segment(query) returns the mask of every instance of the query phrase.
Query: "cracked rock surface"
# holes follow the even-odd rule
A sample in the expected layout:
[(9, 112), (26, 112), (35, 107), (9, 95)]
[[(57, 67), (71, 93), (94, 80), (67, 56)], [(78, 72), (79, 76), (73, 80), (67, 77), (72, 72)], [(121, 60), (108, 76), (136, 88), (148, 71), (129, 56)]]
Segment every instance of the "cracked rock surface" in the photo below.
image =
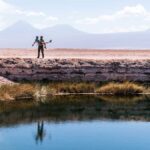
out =
[(0, 83), (6, 80), (10, 81), (20, 81), (25, 80), (32, 81), (36, 80), (40, 81), (44, 80), (57, 81), (90, 81), (94, 82), (105, 81), (127, 81), (125, 80), (134, 81), (149, 82), (150, 80), (150, 60), (99, 60), (77, 59), (43, 59), (23, 58), (1, 58), (0, 61), (0, 75), (2, 79), (0, 79)]

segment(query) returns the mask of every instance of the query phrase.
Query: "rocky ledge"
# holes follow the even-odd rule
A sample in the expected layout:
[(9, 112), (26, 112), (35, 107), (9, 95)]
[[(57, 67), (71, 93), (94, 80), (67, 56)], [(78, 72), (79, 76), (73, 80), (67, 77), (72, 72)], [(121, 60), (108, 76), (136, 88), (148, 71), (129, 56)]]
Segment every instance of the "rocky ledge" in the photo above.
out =
[(57, 81), (79, 81), (77, 82), (84, 81), (96, 82), (103, 81), (125, 81), (127, 80), (132, 81), (149, 82), (150, 80), (150, 60), (108, 60), (104, 61), (102, 60), (98, 60), (64, 59), (31, 59), (3, 58), (1, 59), (0, 60), (0, 76), (12, 81), (20, 81), (24, 80), (29, 81), (36, 81), (36, 80), (40, 81), (44, 80)]

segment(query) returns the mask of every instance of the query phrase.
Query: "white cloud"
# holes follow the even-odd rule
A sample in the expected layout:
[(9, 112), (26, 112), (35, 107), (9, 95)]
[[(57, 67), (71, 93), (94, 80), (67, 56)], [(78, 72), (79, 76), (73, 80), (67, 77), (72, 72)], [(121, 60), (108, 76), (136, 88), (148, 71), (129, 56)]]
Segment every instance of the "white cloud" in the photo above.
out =
[(84, 18), (81, 20), (77, 20), (76, 23), (94, 24), (95, 24), (101, 21), (114, 21), (119, 19), (123, 19), (129, 17), (144, 17), (142, 18), (146, 19), (150, 18), (150, 12), (146, 11), (146, 9), (140, 4), (139, 4), (135, 6), (129, 6), (125, 7), (121, 10), (114, 13), (110, 15), (102, 15), (95, 17), (90, 17)]
[[(96, 17), (86, 17), (79, 20), (76, 20), (76, 24), (82, 26), (80, 25), (85, 25), (98, 30), (98, 25), (100, 29), (102, 26), (102, 31), (101, 29), (98, 31), (103, 32), (123, 32), (138, 31), (145, 30), (149, 28), (150, 28), (150, 12), (147, 10), (146, 10), (144, 6), (140, 4), (138, 4), (134, 6), (127, 6), (120, 10), (111, 14), (103, 14)], [(94, 32), (96, 32), (95, 30)]]
[(12, 12), (13, 8), (14, 9), (16, 8), (14, 6), (7, 3), (2, 0), (0, 0), (0, 13), (7, 13), (7, 11)]
[(48, 16), (43, 12), (39, 12), (29, 11), (25, 11), (17, 9), (16, 11), (15, 9), (16, 14), (28, 16), (26, 17), (34, 16), (32, 17), (36, 16), (34, 17), (38, 16), (36, 17), (40, 16), (45, 17)]
[(81, 12), (71, 10), (73, 11), (65, 17), (58, 18), (58, 17), (47, 14), (44, 12), (23, 9), (14, 5), (8, 3), (4, 0), (0, 0), (0, 30), (1, 30), (14, 23), (19, 20), (23, 20), (29, 22), (34, 26), (38, 28), (43, 28), (51, 26), (57, 24), (55, 23), (59, 23), (63, 24), (63, 23), (72, 25), (77, 28), (86, 32), (100, 33), (121, 32), (140, 31), (145, 30), (150, 28), (150, 11), (146, 9), (143, 5), (139, 4), (138, 4), (134, 6), (127, 6), (117, 11), (110, 14), (101, 14), (94, 17), (83, 17), (85, 14)]
[(57, 22), (59, 19), (57, 17), (51, 16), (47, 14), (46, 14), (43, 12), (32, 11), (28, 10), (24, 10), (18, 7), (8, 3), (3, 0), (0, 0), (0, 28), (1, 30), (12, 24), (17, 21), (22, 20), (29, 22), (33, 25), (39, 24), (39, 26), (46, 26), (44, 25), (43, 25), (41, 20), (44, 20), (47, 24), (48, 25), (53, 24), (53, 22)]
[(58, 21), (58, 18), (57, 17), (49, 16), (45, 19), (48, 21)]

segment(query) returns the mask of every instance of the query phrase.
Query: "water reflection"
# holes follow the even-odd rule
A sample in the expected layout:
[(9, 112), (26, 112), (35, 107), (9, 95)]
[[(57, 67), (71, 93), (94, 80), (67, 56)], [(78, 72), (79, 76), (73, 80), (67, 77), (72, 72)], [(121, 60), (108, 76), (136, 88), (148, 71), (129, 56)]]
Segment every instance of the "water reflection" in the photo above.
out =
[[(106, 119), (129, 120), (141, 120), (150, 121), (150, 98), (147, 96), (141, 96), (127, 97), (97, 96), (99, 95), (93, 96), (79, 96), (74, 95), (70, 96), (61, 96), (53, 97), (49, 99), (45, 102), (26, 101), (8, 102), (0, 102), (0, 126), (6, 126), (21, 123), (27, 123), (35, 121), (37, 122), (37, 133), (35, 138), (37, 142), (41, 141), (42, 142), (45, 137), (44, 125), (44, 121), (55, 121), (78, 120), (83, 120), (102, 119)], [(44, 120), (40, 122), (39, 120)]]
[(42, 143), (44, 138), (46, 135), (46, 133), (44, 129), (44, 121), (38, 121), (37, 124), (37, 132), (35, 138), (37, 145), (40, 141)]
[[(149, 144), (150, 134), (150, 123), (144, 121), (150, 121), (150, 98), (145, 96), (127, 97), (119, 97), (97, 96), (63, 96), (61, 97), (56, 97), (47, 101), (43, 103), (38, 103), (34, 101), (30, 101), (4, 102), (0, 102), (0, 132), (3, 136), (4, 140), (0, 141), (1, 149), (6, 150), (26, 150), (30, 149), (35, 150), (45, 150), (49, 149), (58, 150), (83, 149), (90, 150), (92, 149), (97, 150), (101, 149), (112, 150), (134, 150), (132, 149), (141, 150), (149, 150), (150, 148)], [(50, 132), (53, 138), (49, 139), (49, 134)], [(142, 122), (137, 122), (132, 120), (139, 120)], [(120, 121), (110, 121), (115, 119)], [(34, 135), (32, 134), (35, 129)]]
[[(146, 122), (142, 122), (128, 121), (124, 122), (112, 121), (99, 121), (95, 120), (93, 121), (75, 121), (77, 122), (72, 121), (59, 123), (45, 122), (40, 122), (40, 130), (46, 128), (47, 132), (51, 132), (53, 137), (53, 138), (50, 142), (48, 138), (41, 139), (45, 141), (41, 144), (35, 144), (35, 140), (31, 134), (35, 127), (35, 122), (33, 123), (22, 124), (21, 126), (16, 126), (14, 129), (13, 126), (8, 127), (0, 128), (0, 132), (3, 136), (3, 140), (0, 140), (0, 149), (3, 150), (51, 150), (49, 149), (56, 150), (149, 150), (150, 148), (149, 142), (150, 136), (150, 123)], [(40, 137), (38, 142), (42, 142)], [(37, 122), (36, 126), (39, 123)]]

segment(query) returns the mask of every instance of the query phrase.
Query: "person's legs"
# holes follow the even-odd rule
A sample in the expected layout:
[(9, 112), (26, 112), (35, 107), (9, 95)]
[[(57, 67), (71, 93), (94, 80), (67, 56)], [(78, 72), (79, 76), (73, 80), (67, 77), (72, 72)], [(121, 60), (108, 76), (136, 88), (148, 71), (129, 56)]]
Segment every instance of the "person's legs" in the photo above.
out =
[(38, 57), (37, 58), (41, 57), (40, 56), (40, 45), (38, 48)]
[(41, 48), (42, 56), (44, 59), (44, 47)]

